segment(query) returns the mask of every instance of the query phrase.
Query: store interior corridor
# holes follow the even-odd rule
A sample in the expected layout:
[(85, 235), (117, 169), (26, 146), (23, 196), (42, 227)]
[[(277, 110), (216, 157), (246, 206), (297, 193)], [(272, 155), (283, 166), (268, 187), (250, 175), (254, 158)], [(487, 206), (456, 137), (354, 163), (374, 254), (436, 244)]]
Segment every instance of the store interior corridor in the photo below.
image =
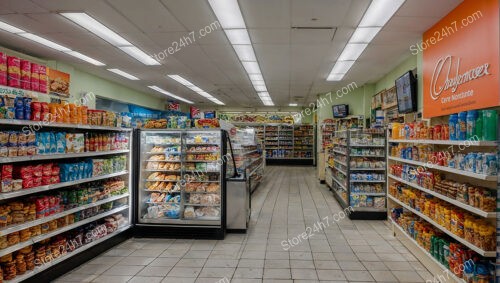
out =
[[(327, 187), (317, 182), (314, 167), (294, 167), (268, 166), (268, 173), (259, 188), (252, 196), (252, 213), (250, 227), (247, 234), (228, 234), (224, 240), (140, 239), (130, 239), (60, 278), (55, 282), (170, 282), (174, 283), (191, 282), (226, 283), (263, 282), (425, 282), (433, 277), (427, 270), (394, 236), (387, 221), (373, 221), (351, 220), (347, 217), (342, 217), (341, 208)], [(306, 237), (300, 236), (307, 231)]]

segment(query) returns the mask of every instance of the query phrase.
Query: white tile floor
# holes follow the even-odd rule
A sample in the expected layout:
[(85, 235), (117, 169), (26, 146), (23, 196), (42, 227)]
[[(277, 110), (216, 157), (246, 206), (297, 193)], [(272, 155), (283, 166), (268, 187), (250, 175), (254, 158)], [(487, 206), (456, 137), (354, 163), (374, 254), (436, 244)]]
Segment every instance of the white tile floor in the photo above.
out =
[(267, 167), (267, 176), (264, 182), (252, 196), (252, 215), (250, 228), (247, 234), (228, 234), (224, 241), (206, 240), (137, 239), (131, 239), (58, 279), (57, 282), (173, 282), (178, 283), (187, 282), (232, 283), (255, 282), (294, 282), (298, 283), (313, 282), (422, 282), (433, 277), (426, 269), (393, 235), (386, 221), (352, 221), (347, 218), (335, 223), (330, 220), (330, 225), (306, 240), (286, 251), (282, 247), (281, 242), (298, 236), (318, 221), (342, 210), (325, 185), (318, 184), (314, 167)]

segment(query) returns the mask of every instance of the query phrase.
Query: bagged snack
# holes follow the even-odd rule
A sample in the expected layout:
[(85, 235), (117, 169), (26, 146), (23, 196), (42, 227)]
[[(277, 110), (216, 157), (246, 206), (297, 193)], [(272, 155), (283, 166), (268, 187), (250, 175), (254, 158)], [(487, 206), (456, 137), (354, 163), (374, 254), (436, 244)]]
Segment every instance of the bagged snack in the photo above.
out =
[(21, 60), (20, 62), (21, 70), (20, 68), (21, 74), (20, 80), (21, 84), (21, 88), (27, 90), (31, 90), (31, 63), (27, 60)]
[(9, 56), (7, 57), (8, 75), (8, 85), (11, 87), (19, 88), (20, 86), (20, 78), (21, 74), (20, 71), (21, 63), (19, 58), (13, 56)]
[(32, 102), (31, 105), (31, 120), (36, 121), (41, 121), (42, 111), (42, 107), (40, 102)]
[(24, 120), (24, 99), (21, 97), (16, 97), (15, 100), (14, 104), (15, 110), (15, 119)]
[(58, 132), (55, 134), (56, 142), (56, 151), (58, 154), (62, 154), (65, 153), (66, 147), (66, 133), (62, 132)]
[(32, 99), (30, 98), (23, 98), (24, 108), (23, 107), (24, 113), (24, 119), (27, 120), (31, 120), (31, 103)]
[(0, 52), (0, 85), (7, 85), (7, 55), (4, 53)]
[(35, 63), (31, 63), (31, 80), (30, 78), (31, 84), (31, 90), (35, 91), (39, 91), (39, 65)]
[(39, 92), (46, 93), (47, 93), (47, 70), (46, 66), (40, 65), (39, 66)]

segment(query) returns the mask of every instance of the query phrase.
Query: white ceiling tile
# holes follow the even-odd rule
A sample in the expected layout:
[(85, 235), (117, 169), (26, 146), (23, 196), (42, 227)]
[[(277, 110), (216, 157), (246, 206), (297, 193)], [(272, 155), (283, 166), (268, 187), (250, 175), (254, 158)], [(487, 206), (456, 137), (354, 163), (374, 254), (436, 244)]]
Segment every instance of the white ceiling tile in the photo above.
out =
[(309, 45), (323, 43), (328, 43), (332, 42), (335, 32), (335, 28), (331, 29), (291, 29), (291, 44), (307, 44)]
[(252, 43), (257, 44), (290, 44), (290, 37), (291, 29), (250, 29), (249, 32)]
[(275, 28), (291, 28), (290, 8), (291, 10), (290, 0), (240, 0), (239, 3), (247, 28), (252, 29), (259, 29), (266, 28), (264, 29)]
[(344, 0), (310, 0), (306, 1), (300, 0), (292, 0), (291, 9), (292, 23), (292, 27), (336, 27), (341, 25), (352, 1)]
[(452, 10), (463, 1), (461, 0), (440, 0), (437, 6), (435, 0), (407, 0), (396, 13), (400, 16), (421, 17), (428, 17), (441, 18)]

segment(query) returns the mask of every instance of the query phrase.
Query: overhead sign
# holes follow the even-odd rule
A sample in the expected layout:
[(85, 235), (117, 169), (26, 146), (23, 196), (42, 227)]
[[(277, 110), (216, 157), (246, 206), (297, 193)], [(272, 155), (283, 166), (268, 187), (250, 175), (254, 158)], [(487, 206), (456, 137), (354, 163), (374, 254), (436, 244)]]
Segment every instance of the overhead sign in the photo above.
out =
[(500, 106), (499, 74), (499, 0), (466, 0), (431, 28), (424, 33), (423, 41), (427, 46), (423, 53), (423, 96), (423, 116), (427, 118), (446, 115), (463, 111)]

